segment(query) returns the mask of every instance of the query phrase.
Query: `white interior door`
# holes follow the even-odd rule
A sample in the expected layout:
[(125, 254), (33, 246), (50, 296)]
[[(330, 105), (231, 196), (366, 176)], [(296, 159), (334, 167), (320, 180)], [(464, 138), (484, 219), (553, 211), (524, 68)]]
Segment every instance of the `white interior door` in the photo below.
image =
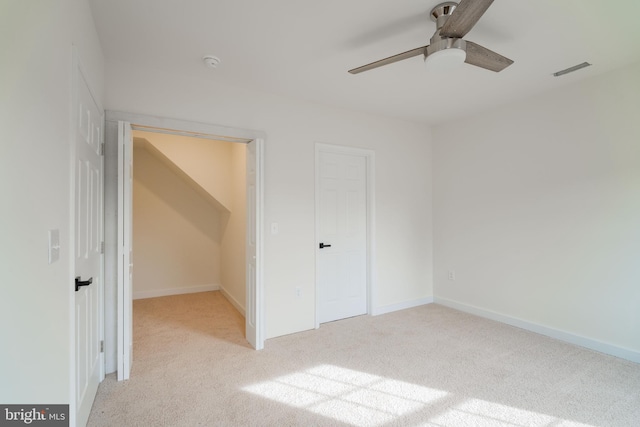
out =
[(118, 126), (118, 259), (118, 271), (117, 314), (118, 318), (117, 343), (117, 377), (119, 381), (129, 379), (133, 357), (132, 283), (133, 264), (132, 255), (132, 248), (133, 164), (133, 141), (131, 124), (120, 120)]
[(318, 322), (322, 323), (359, 315), (367, 314), (367, 162), (365, 156), (355, 155), (336, 152), (318, 151), (317, 170), (317, 178), (318, 204), (316, 214), (318, 218), (317, 274), (318, 298)]
[(83, 75), (79, 71), (77, 81), (78, 105), (78, 120), (76, 129), (75, 178), (75, 228), (74, 233), (75, 243), (75, 356), (76, 424), (80, 426), (86, 425), (99, 383), (103, 377), (103, 360), (101, 356), (103, 291), (102, 274), (103, 204), (103, 159), (101, 150), (103, 117), (91, 94)]
[(261, 223), (259, 216), (261, 200), (260, 176), (261, 170), (260, 162), (262, 146), (262, 140), (255, 140), (247, 143), (246, 158), (246, 195), (247, 199), (246, 208), (247, 225), (246, 240), (246, 286), (245, 319), (246, 339), (256, 349), (262, 349), (264, 341), (261, 329), (261, 319), (262, 295), (258, 273), (258, 263), (261, 259), (258, 253)]

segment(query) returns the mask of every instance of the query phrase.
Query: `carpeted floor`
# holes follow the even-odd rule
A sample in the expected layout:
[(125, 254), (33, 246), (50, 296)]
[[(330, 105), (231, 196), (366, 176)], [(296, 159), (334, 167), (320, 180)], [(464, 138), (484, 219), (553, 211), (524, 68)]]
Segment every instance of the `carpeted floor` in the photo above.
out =
[(264, 350), (256, 353), (244, 340), (244, 319), (218, 291), (134, 301), (134, 362), (130, 380), (118, 384), (113, 373), (100, 385), (88, 426), (512, 426), (640, 426), (640, 365), (433, 304), (375, 317), (363, 316), (322, 325), (320, 329), (268, 340)]

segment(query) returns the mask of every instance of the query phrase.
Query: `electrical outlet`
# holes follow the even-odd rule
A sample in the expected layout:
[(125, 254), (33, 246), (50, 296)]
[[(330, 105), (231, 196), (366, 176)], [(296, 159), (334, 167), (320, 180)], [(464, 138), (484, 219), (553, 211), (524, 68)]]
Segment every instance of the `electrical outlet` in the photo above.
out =
[(278, 234), (279, 232), (279, 226), (277, 222), (273, 222), (272, 224), (271, 222), (271, 234), (274, 235)]
[(449, 270), (448, 273), (448, 280), (453, 281), (455, 280), (455, 270)]
[(300, 287), (296, 287), (295, 289), (295, 293), (296, 297), (300, 297), (302, 296), (302, 292)]

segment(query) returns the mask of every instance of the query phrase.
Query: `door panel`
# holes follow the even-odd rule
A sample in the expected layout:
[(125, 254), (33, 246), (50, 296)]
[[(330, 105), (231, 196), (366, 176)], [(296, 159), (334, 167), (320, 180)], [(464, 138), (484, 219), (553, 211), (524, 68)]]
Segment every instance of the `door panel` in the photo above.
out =
[(367, 313), (367, 274), (366, 270), (367, 238), (366, 194), (367, 186), (366, 158), (363, 156), (319, 151), (319, 173), (317, 186), (319, 193), (319, 228), (318, 243), (324, 243), (332, 246), (317, 249), (318, 263), (318, 288), (319, 307), (318, 320), (322, 323)]
[(247, 143), (246, 158), (246, 193), (247, 197), (246, 208), (247, 224), (246, 247), (246, 284), (245, 321), (246, 339), (256, 349), (263, 349), (264, 340), (261, 328), (262, 320), (261, 314), (262, 302), (260, 283), (257, 273), (259, 269), (257, 263), (261, 261), (258, 252), (260, 245), (260, 230), (261, 222), (258, 209), (261, 199), (260, 176), (262, 140), (255, 140)]
[(80, 287), (75, 293), (75, 314), (76, 370), (75, 374), (76, 382), (76, 420), (78, 425), (85, 425), (101, 378), (101, 355), (100, 344), (101, 338), (100, 321), (101, 317), (102, 267), (102, 256), (101, 252), (102, 230), (103, 159), (100, 153), (103, 117), (92, 96), (81, 72), (80, 71), (77, 86), (78, 94), (78, 126), (76, 130), (75, 195), (75, 275), (82, 281), (91, 281), (90, 285)]
[(118, 276), (117, 313), (119, 325), (117, 333), (117, 377), (119, 381), (129, 379), (133, 357), (132, 287), (133, 262), (132, 257), (132, 230), (133, 182), (133, 141), (131, 124), (127, 122), (119, 121), (118, 126), (118, 222)]

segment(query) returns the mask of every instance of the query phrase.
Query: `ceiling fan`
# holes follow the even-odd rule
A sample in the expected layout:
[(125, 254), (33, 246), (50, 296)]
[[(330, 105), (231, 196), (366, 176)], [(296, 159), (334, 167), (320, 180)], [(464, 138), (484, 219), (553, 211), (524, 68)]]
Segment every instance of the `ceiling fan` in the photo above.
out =
[(439, 4), (432, 9), (430, 16), (432, 21), (436, 22), (437, 28), (428, 45), (411, 50), (349, 70), (350, 74), (356, 74), (423, 54), (426, 62), (435, 62), (441, 58), (449, 57), (460, 62), (464, 59), (466, 63), (497, 72), (501, 71), (513, 63), (513, 61), (471, 41), (463, 40), (463, 38), (473, 27), (495, 0), (462, 0), (458, 3), (449, 1)]

